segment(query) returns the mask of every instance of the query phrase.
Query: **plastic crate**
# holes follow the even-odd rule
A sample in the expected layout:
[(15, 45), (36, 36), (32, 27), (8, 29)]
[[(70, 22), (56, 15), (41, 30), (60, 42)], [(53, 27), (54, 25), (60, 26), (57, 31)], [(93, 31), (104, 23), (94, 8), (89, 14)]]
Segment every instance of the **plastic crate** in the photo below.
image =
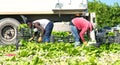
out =
[(66, 36), (59, 36), (51, 35), (51, 37), (50, 41), (53, 42), (59, 42), (70, 43), (74, 42), (74, 39), (72, 35)]

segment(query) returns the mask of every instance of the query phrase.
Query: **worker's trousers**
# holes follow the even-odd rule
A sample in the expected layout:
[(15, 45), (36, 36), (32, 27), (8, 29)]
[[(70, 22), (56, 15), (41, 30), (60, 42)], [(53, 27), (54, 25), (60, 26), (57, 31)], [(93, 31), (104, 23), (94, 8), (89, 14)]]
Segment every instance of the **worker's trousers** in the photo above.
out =
[(45, 30), (45, 32), (43, 38), (43, 42), (50, 42), (50, 38), (53, 27), (54, 26), (52, 22), (49, 22), (46, 27)]
[(80, 39), (77, 28), (73, 25), (70, 25), (71, 31), (74, 38), (75, 43), (74, 44), (75, 47), (80, 45)]

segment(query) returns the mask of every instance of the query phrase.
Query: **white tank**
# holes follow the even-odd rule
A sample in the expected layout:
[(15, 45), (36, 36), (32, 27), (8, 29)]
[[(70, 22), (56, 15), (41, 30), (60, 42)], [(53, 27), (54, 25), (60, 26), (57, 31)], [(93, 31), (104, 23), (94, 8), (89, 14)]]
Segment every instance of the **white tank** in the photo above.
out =
[(0, 14), (33, 14), (31, 13), (38, 14), (43, 14), (47, 13), (46, 14), (50, 13), (54, 13), (56, 9), (57, 10), (66, 10), (70, 11), (81, 12), (78, 10), (86, 10), (87, 8), (87, 0), (0, 0)]

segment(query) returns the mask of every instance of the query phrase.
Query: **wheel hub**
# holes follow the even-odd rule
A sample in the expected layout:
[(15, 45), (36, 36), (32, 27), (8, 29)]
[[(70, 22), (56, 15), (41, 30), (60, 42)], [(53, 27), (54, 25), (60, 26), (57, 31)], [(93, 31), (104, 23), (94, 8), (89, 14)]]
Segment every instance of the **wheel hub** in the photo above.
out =
[(7, 40), (8, 40), (12, 39), (15, 35), (15, 29), (11, 26), (5, 26), (2, 30), (1, 32), (3, 33), (1, 33), (3, 38)]

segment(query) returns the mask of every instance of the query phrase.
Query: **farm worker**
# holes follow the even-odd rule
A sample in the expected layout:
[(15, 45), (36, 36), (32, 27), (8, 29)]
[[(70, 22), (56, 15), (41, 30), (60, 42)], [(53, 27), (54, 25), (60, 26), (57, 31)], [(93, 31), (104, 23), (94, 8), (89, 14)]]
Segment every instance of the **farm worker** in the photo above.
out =
[(94, 30), (93, 29), (92, 23), (84, 18), (82, 17), (76, 17), (72, 19), (70, 23), (70, 25), (71, 31), (75, 40), (75, 45), (74, 43), (75, 47), (80, 45), (80, 41), (84, 43), (83, 44), (87, 45), (88, 44), (86, 40), (84, 38), (85, 33), (87, 33), (88, 38), (90, 39), (90, 31)]
[[(38, 42), (50, 42), (50, 38), (52, 30), (54, 25), (52, 24), (54, 23), (47, 19), (40, 19), (36, 20), (32, 22), (33, 21), (28, 21), (29, 28), (30, 26), (31, 28), (34, 27), (33, 31), (34, 29), (34, 32), (37, 32), (39, 29), (40, 32), (38, 40)], [(34, 35), (28, 40), (33, 40), (35, 36), (35, 33)]]

